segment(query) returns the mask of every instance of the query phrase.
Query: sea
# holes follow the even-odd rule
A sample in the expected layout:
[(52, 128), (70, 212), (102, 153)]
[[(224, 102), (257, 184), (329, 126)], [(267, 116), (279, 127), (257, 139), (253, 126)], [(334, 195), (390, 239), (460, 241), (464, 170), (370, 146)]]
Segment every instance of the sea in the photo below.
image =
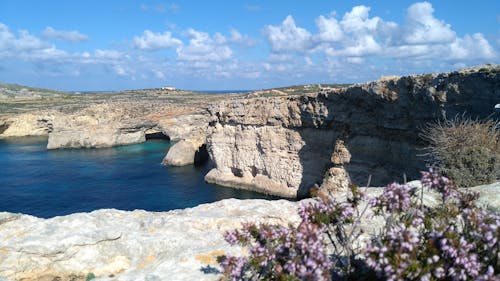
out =
[(87, 212), (104, 208), (113, 208), (123, 210), (140, 209), (150, 211), (165, 211), (191, 207), (228, 198), (251, 199), (275, 199), (258, 193), (209, 184), (204, 181), (204, 175), (212, 168), (210, 163), (197, 167), (191, 165), (183, 167), (166, 167), (160, 164), (172, 143), (165, 140), (149, 140), (145, 143), (107, 148), (66, 149), (46, 150), (47, 137), (23, 137), (0, 140), (0, 212), (8, 212), (21, 213), (46, 218), (80, 212)]

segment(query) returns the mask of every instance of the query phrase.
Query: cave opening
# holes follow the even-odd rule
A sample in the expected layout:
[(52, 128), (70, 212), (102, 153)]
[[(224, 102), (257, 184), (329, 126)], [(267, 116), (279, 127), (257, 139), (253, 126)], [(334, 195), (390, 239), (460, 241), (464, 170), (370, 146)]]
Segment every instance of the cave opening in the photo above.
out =
[(6, 131), (9, 127), (9, 125), (7, 124), (4, 124), (0, 125), (0, 134), (1, 134)]
[(243, 176), (243, 171), (241, 169), (233, 167), (231, 167), (231, 171), (234, 176), (237, 177), (242, 178)]
[(206, 144), (202, 144), (195, 153), (194, 160), (194, 166), (197, 167), (204, 165), (209, 159), (209, 155), (207, 149)]
[(154, 140), (152, 139), (159, 140), (157, 139), (162, 140), (170, 141), (170, 137), (161, 132), (156, 132), (154, 133), (145, 134), (145, 139), (148, 140)]

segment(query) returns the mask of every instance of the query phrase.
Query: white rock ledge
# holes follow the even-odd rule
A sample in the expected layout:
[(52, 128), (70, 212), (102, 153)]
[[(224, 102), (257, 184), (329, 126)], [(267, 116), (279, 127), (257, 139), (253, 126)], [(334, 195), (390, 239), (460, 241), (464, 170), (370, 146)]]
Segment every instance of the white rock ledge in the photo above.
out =
[[(167, 212), (123, 211), (112, 209), (97, 210), (90, 213), (80, 213), (48, 219), (42, 219), (27, 215), (7, 213), (0, 213), (0, 281), (13, 280), (70, 281), (85, 280), (85, 275), (92, 273), (96, 275), (98, 280), (142, 281), (169, 280), (218, 280), (216, 257), (225, 254), (238, 255), (243, 254), (241, 247), (233, 247), (224, 241), (222, 234), (227, 230), (237, 228), (244, 222), (265, 222), (277, 224), (299, 223), (297, 208), (300, 203), (283, 200), (272, 201), (256, 199), (250, 200), (226, 199), (215, 203), (205, 204), (192, 208)], [(488, 206), (496, 211), (500, 211), (500, 182), (471, 188), (481, 193), (480, 204)], [(381, 217), (362, 221), (360, 227), (366, 232), (360, 239), (360, 243), (367, 242), (371, 234), (378, 231), (382, 224)], [(423, 198), (425, 203), (430, 205), (439, 204), (438, 193), (425, 191)], [(367, 193), (372, 196), (380, 194), (382, 188), (368, 188)], [(420, 182), (415, 181), (408, 183), (420, 188)]]
[[(71, 275), (84, 276), (90, 272), (96, 275), (99, 280), (217, 280), (219, 275), (213, 272), (217, 266), (216, 257), (223, 254), (240, 254), (242, 249), (229, 246), (223, 239), (223, 232), (240, 226), (242, 222), (252, 222), (265, 221), (283, 224), (299, 221), (296, 210), (298, 203), (284, 200), (275, 201), (226, 199), (215, 203), (201, 205), (193, 208), (168, 212), (126, 211), (111, 209), (96, 210), (90, 213), (80, 213), (48, 219), (37, 218), (32, 216), (8, 213), (0, 213), (0, 280), (54, 280), (59, 277), (63, 280), (70, 280)], [(210, 269), (208, 274), (203, 272), (202, 268)]]

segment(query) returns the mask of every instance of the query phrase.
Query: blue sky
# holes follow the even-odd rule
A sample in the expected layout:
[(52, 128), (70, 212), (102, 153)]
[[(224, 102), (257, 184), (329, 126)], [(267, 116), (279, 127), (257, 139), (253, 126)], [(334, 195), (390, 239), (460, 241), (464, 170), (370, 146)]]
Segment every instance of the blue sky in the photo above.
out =
[(428, 2), (404, 1), (284, 1), (280, 0), (266, 1), (197, 1), (187, 0), (161, 1), (49, 1), (1, 0), (0, 5), (0, 81), (63, 90), (112, 90), (169, 86), (193, 90), (257, 89), (299, 84), (360, 82), (377, 79), (382, 75), (399, 75), (429, 72), (441, 72), (484, 63), (500, 63), (500, 1), (482, 0), (468, 1), (444, 0)]

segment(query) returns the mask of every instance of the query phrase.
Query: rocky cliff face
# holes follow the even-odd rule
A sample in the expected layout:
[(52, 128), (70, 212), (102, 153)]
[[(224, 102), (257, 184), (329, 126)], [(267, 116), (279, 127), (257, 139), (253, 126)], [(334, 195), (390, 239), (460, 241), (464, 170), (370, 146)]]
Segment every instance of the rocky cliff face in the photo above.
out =
[[(255, 190), (286, 197), (305, 196), (314, 185), (329, 190), (343, 189), (350, 181), (364, 185), (371, 174), (373, 184), (380, 185), (395, 180), (401, 180), (404, 174), (409, 178), (418, 177), (418, 172), (425, 168), (422, 159), (418, 156), (422, 143), (418, 136), (419, 128), (428, 122), (447, 116), (465, 113), (471, 116), (485, 117), (491, 114), (494, 106), (500, 99), (500, 66), (484, 66), (450, 73), (397, 77), (309, 95), (285, 97), (250, 98), (216, 103), (210, 108), (211, 120), (207, 139), (208, 151), (216, 166), (206, 177), (207, 181), (223, 185)], [(344, 149), (350, 157), (341, 157)], [(336, 150), (340, 155), (332, 155)]]

